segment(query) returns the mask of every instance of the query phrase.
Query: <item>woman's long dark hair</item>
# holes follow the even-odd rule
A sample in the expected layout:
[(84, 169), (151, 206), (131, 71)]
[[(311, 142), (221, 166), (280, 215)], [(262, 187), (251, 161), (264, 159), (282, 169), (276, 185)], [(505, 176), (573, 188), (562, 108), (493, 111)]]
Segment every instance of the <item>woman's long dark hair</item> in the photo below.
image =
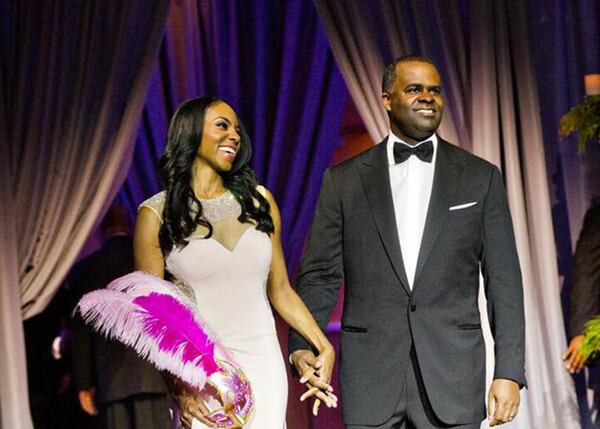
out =
[[(193, 164), (200, 146), (206, 112), (210, 106), (223, 100), (213, 96), (206, 96), (185, 101), (177, 110), (171, 120), (168, 132), (166, 149), (159, 162), (159, 174), (166, 191), (166, 196), (163, 214), (163, 222), (159, 232), (160, 245), (165, 255), (175, 247), (188, 245), (186, 240), (199, 225), (203, 225), (209, 230), (205, 238), (212, 237), (213, 228), (209, 221), (202, 217), (202, 204), (195, 195), (191, 185)], [(254, 171), (249, 167), (252, 152), (249, 137), (238, 118), (240, 129), (240, 146), (232, 167), (231, 171), (222, 174), (224, 185), (234, 196), (241, 205), (241, 215), (237, 218), (241, 222), (255, 221), (257, 229), (271, 235), (274, 230), (269, 204), (256, 188), (258, 184)]]

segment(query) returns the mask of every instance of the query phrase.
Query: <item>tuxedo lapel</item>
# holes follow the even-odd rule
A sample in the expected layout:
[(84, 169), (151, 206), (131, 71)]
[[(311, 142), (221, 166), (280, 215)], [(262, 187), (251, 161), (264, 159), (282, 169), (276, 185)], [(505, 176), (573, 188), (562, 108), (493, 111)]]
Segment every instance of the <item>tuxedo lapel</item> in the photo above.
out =
[(406, 291), (410, 294), (409, 286), (404, 267), (400, 246), (391, 191), (386, 148), (387, 138), (372, 150), (370, 156), (357, 165), (362, 185), (373, 215), (378, 233), (395, 272)]
[(450, 143), (438, 138), (437, 156), (432, 189), (428, 211), (419, 254), (417, 264), (413, 286), (417, 284), (417, 281), (421, 272), (438, 236), (446, 223), (449, 211), (448, 209), (455, 193), (464, 167)]

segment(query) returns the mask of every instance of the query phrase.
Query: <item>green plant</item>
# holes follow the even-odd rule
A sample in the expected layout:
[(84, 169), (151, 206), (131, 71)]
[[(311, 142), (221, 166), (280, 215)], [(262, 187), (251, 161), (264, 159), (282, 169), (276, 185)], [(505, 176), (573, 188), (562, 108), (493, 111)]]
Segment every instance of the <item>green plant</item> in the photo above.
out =
[(600, 315), (595, 316), (586, 323), (584, 329), (584, 339), (580, 351), (581, 355), (586, 359), (600, 351)]
[(578, 146), (581, 153), (585, 150), (585, 146), (588, 141), (596, 141), (600, 142), (600, 95), (588, 96), (579, 104), (575, 106), (568, 112), (561, 117), (559, 127), (559, 133), (562, 138), (576, 132), (579, 134), (578, 142)]

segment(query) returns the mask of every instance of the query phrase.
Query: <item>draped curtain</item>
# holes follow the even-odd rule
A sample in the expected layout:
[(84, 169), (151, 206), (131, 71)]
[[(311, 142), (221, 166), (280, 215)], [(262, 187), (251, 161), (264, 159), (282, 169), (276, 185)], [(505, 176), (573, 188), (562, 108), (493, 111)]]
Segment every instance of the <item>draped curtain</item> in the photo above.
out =
[[(417, 53), (433, 58), (442, 74), (447, 105), (441, 135), (498, 165), (503, 171), (514, 224), (524, 283), (526, 320), (526, 366), (529, 388), (523, 392), (523, 401), (519, 417), (506, 427), (520, 428), (543, 427), (580, 428), (572, 382), (560, 360), (565, 344), (551, 214), (536, 84), (528, 45), (527, 4), (523, 2), (507, 2), (496, 0), (464, 2), (410, 1), (406, 0), (361, 2), (326, 0), (315, 0), (334, 53), (354, 101), (373, 140), (380, 141), (388, 132), (386, 115), (380, 105), (380, 83), (384, 65), (402, 54)], [(492, 342), (487, 325), (486, 342), (488, 346), (488, 374), (493, 365)], [(486, 325), (485, 308), (482, 302), (483, 321)]]
[(21, 317), (31, 317), (43, 310), (54, 294), (107, 203), (111, 201), (121, 185), (129, 165), (152, 63), (160, 45), (167, 2), (127, 1), (114, 0), (75, 2), (58, 0), (50, 2), (16, 1), (2, 2), (1, 75), (2, 152), (1, 156), (3, 208), (2, 212), (0, 258), (2, 262), (0, 295), (1, 323), (0, 372), (4, 375), (0, 387), (0, 400), (2, 428), (31, 428), (28, 407)]

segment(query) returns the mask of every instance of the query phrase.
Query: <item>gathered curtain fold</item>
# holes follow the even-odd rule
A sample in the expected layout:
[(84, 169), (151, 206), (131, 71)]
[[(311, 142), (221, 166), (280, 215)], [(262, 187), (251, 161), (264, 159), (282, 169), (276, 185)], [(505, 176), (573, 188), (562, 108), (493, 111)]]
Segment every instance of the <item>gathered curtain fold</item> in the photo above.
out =
[(57, 290), (95, 224), (122, 184), (130, 162), (152, 64), (160, 44), (167, 6), (165, 1), (156, 2), (107, 0), (100, 2), (75, 2), (57, 0), (49, 2), (11, 1), (2, 3), (2, 90), (4, 98), (0, 111), (5, 127), (2, 144), (3, 195), (9, 206), (3, 209), (1, 261), (8, 263), (2, 269), (0, 294), (3, 346), (0, 353), (0, 371), (11, 376), (0, 384), (0, 401), (2, 428), (31, 428), (28, 407), (21, 318), (33, 317), (44, 309)]
[[(581, 427), (572, 381), (560, 358), (566, 346), (548, 185), (536, 83), (529, 46), (526, 2), (504, 2), (500, 0), (469, 2), (410, 1), (406, 0), (361, 2), (328, 0), (314, 0), (350, 93), (373, 141), (378, 142), (388, 133), (387, 119), (380, 102), (383, 67), (397, 57), (411, 52), (430, 57), (438, 66), (442, 75), (446, 104), (445, 119), (440, 130), (442, 136), (499, 166), (503, 173), (512, 214), (523, 277), (526, 320), (526, 372), (530, 386), (524, 391), (520, 414), (507, 428), (556, 427), (575, 429)], [(488, 350), (488, 383), (493, 371), (493, 346), (482, 295), (480, 305)]]

